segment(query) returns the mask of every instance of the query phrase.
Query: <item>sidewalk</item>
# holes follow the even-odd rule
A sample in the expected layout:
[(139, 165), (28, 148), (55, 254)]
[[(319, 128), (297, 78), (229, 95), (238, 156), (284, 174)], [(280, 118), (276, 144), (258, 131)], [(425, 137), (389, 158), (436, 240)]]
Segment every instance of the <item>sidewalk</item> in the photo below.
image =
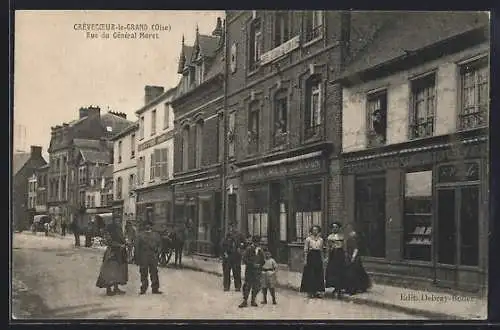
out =
[[(463, 295), (457, 295), (433, 292), (422, 290), (417, 290), (374, 283), (372, 288), (369, 292), (352, 296), (345, 296), (345, 300), (354, 303), (368, 306), (381, 308), (423, 316), (435, 320), (456, 320), (487, 319), (487, 298), (480, 298)], [(216, 259), (197, 256), (183, 256), (183, 264), (184, 268), (205, 272), (222, 277), (222, 267), (220, 262)], [(278, 286), (281, 288), (299, 291), (301, 279), (301, 273), (289, 271), (285, 269), (280, 269), (278, 275)], [(244, 277), (244, 264), (242, 267), (242, 274)]]

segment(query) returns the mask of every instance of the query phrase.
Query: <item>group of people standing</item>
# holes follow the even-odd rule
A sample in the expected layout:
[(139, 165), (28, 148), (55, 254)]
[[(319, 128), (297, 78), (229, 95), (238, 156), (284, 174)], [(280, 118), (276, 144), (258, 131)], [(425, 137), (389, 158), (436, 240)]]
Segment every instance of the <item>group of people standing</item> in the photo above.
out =
[[(341, 231), (341, 224), (336, 222), (331, 225), (331, 231), (326, 240), (326, 245), (321, 235), (321, 228), (318, 226), (312, 226), (310, 234), (306, 239), (304, 245), (304, 253), (305, 263), (300, 290), (307, 293), (310, 298), (320, 298), (325, 291), (325, 288), (333, 288), (333, 296), (337, 298), (341, 298), (344, 292), (352, 295), (357, 293), (366, 292), (371, 286), (371, 281), (362, 264), (357, 243), (358, 239), (356, 232), (353, 230), (349, 230), (345, 233)], [(323, 257), (325, 245), (328, 256)], [(328, 263), (324, 272), (324, 263)]]
[[(106, 289), (106, 294), (110, 296), (118, 294), (124, 294), (125, 292), (119, 289), (119, 285), (126, 285), (128, 281), (128, 261), (127, 242), (119, 225), (115, 223), (108, 224), (104, 233), (104, 240), (107, 247), (104, 254), (100, 270), (96, 284), (97, 287)], [(152, 294), (161, 294), (158, 273), (158, 258), (161, 247), (161, 238), (159, 234), (152, 230), (152, 223), (144, 222), (142, 230), (135, 239), (135, 251), (134, 255), (135, 263), (139, 266), (139, 270), (141, 281), (141, 285), (139, 294), (145, 294), (149, 286), (149, 282), (148, 277), (151, 281)]]

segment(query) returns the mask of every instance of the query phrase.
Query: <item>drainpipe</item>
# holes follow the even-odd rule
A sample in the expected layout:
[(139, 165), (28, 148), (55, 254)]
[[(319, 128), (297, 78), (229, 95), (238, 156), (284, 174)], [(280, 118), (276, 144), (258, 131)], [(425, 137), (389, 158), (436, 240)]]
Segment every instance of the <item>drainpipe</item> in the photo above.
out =
[(223, 85), (223, 149), (222, 172), (222, 213), (223, 221), (221, 231), (222, 235), (223, 235), (227, 226), (226, 202), (227, 194), (226, 190), (227, 162), (227, 156), (228, 151), (226, 137), (227, 128), (228, 124), (227, 107), (227, 92), (228, 70), (228, 59), (227, 24), (226, 18), (225, 17), (223, 26), (224, 26), (223, 36), (224, 60)]

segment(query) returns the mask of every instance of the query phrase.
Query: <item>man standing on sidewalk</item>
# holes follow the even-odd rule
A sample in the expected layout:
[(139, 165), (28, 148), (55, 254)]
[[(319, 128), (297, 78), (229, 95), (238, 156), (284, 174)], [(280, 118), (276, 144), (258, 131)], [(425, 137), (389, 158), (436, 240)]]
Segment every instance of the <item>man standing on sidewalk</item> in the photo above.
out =
[(244, 239), (243, 235), (236, 231), (233, 224), (230, 224), (228, 233), (222, 242), (222, 256), (223, 278), (223, 283), (224, 291), (229, 291), (231, 283), (231, 271), (234, 281), (235, 291), (241, 291), (241, 255), (244, 244)]
[(141, 282), (140, 295), (145, 294), (149, 285), (148, 280), (148, 274), (151, 280), (152, 294), (163, 294), (159, 289), (158, 264), (158, 257), (161, 246), (161, 238), (159, 234), (152, 231), (152, 222), (144, 222), (144, 231), (139, 234), (136, 239), (135, 258), (136, 263), (139, 267)]
[(262, 267), (265, 262), (265, 257), (261, 247), (260, 246), (260, 236), (252, 236), (252, 243), (246, 249), (243, 255), (243, 261), (246, 266), (245, 273), (245, 282), (243, 286), (243, 302), (237, 307), (243, 308), (248, 306), (248, 298), (251, 291), (251, 306), (258, 306), (255, 300), (260, 290), (261, 278), (261, 273)]
[(75, 246), (78, 247), (80, 246), (80, 230), (76, 216), (75, 218), (74, 216), (73, 220), (70, 225), (70, 230), (72, 231), (75, 238)]

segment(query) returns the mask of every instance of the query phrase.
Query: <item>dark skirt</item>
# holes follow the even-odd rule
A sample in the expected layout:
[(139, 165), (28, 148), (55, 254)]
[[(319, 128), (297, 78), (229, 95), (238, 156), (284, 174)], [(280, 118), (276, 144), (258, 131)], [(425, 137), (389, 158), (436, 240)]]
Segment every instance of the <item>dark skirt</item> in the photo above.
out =
[(302, 276), (300, 291), (310, 293), (325, 292), (324, 277), (323, 262), (321, 256), (321, 251), (317, 250), (310, 250), (307, 255), (307, 262), (304, 268)]
[(346, 275), (346, 281), (345, 285), (346, 291), (352, 294), (361, 293), (366, 292), (372, 285), (371, 281), (362, 264), (361, 260), (358, 256), (354, 261), (347, 266)]
[(107, 248), (104, 254), (102, 263), (97, 281), (96, 286), (100, 288), (107, 288), (112, 286), (116, 284), (119, 285), (125, 285), (128, 280), (128, 270), (127, 255), (125, 249), (121, 248), (111, 247), (107, 247)]
[(343, 249), (333, 249), (329, 255), (328, 262), (326, 270), (325, 285), (328, 288), (334, 288), (337, 290), (342, 290), (345, 286), (346, 264), (345, 255)]

